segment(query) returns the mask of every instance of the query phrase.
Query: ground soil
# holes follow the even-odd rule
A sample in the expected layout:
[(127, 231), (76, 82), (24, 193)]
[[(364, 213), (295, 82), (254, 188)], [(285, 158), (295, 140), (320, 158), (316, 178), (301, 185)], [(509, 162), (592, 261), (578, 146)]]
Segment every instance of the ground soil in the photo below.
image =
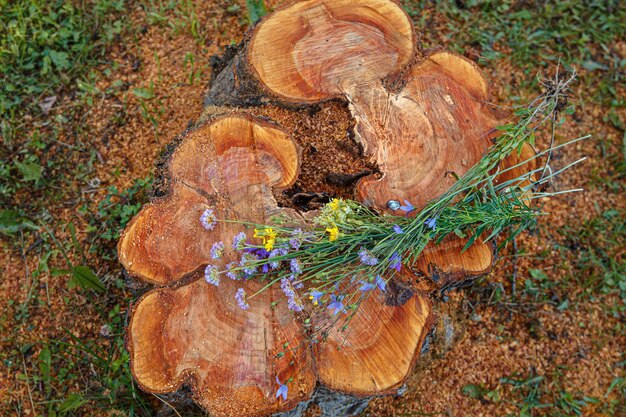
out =
[[(562, 299), (550, 303), (509, 300), (505, 303), (487, 302), (493, 289), (500, 287), (510, 295), (513, 274), (520, 292), (531, 268), (542, 268), (555, 283), (576, 272), (567, 269), (554, 247), (561, 239), (554, 231), (565, 225), (577, 225), (609, 208), (625, 209), (625, 199), (591, 178), (608, 174), (599, 140), (611, 149), (619, 146), (622, 133), (601, 121), (606, 109), (588, 101), (560, 131), (558, 141), (592, 133), (594, 138), (553, 155), (555, 169), (584, 154), (588, 160), (557, 180), (558, 188), (584, 187), (586, 192), (541, 203), (550, 215), (542, 220), (539, 234), (522, 236), (517, 242), (524, 255), (513, 259), (510, 247), (501, 252), (497, 267), (475, 291), (451, 294), (440, 315), (441, 321), (446, 314), (455, 315), (454, 343), (435, 347), (420, 363), (408, 382), (404, 396), (374, 399), (367, 412), (372, 416), (443, 415), (452, 416), (498, 416), (519, 411), (510, 401), (478, 400), (462, 393), (462, 388), (470, 383), (511, 392), (499, 379), (517, 374), (527, 375), (532, 371), (542, 375), (559, 375), (560, 388), (601, 399), (621, 370), (613, 365), (624, 360), (622, 351), (626, 343), (620, 314), (611, 314), (607, 306), (620, 304), (619, 297), (584, 298), (561, 311), (556, 308)], [(126, 90), (155, 84), (155, 99), (151, 100), (161, 111), (156, 136), (153, 126), (142, 114), (138, 98), (123, 91), (100, 96), (83, 120), (91, 134), (90, 146), (98, 153), (91, 177), (101, 184), (90, 194), (94, 205), (106, 195), (106, 186), (129, 187), (135, 179), (149, 176), (163, 148), (203, 113), (202, 99), (210, 76), (209, 58), (234, 41), (240, 40), (246, 27), (238, 16), (225, 11), (231, 2), (207, 1), (197, 4), (198, 20), (207, 23), (207, 42), (199, 44), (188, 34), (172, 34), (167, 28), (145, 25), (143, 10), (130, 10), (130, 19), (146, 29), (137, 34), (137, 42), (120, 41), (112, 46), (108, 58), (117, 68), (96, 85), (103, 92), (119, 79)], [(4, 415), (33, 415), (43, 413), (41, 388), (27, 383), (15, 370), (29, 374), (37, 371), (36, 357), (44, 341), (64, 338), (63, 327), (79, 338), (105, 341), (94, 307), (83, 293), (67, 290), (67, 278), (44, 273), (35, 284), (29, 274), (38, 267), (38, 259), (26, 250), (21, 254), (6, 244), (0, 254), (3, 278), (0, 287), (0, 298), (15, 300), (15, 306), (27, 299), (32, 306), (29, 319), (12, 329), (19, 313), (16, 307), (7, 308), (0, 323), (2, 352), (14, 351), (15, 346), (31, 346), (10, 360), (23, 362), (0, 368), (0, 401)], [(335, 101), (317, 106), (303, 122), (284, 109), (270, 106), (253, 110), (281, 124), (291, 134), (303, 151), (301, 178), (279, 198), (283, 205), (294, 204), (290, 197), (299, 192), (315, 192), (350, 198), (352, 188), (333, 185), (325, 179), (332, 173), (355, 174), (376, 168), (360, 158), (360, 150), (348, 134), (351, 122), (345, 106)], [(504, 60), (496, 71), (486, 74), (493, 88), (494, 101), (508, 105), (509, 86), (523, 77)], [(70, 202), (53, 206), (51, 215), (60, 226), (75, 221), (79, 240), (86, 240), (84, 218), (76, 213), (77, 207)], [(89, 259), (95, 270), (110, 282), (121, 274), (120, 268), (110, 262)], [(190, 83), (184, 56), (193, 53), (200, 76)], [(81, 380), (89, 385), (97, 378), (86, 370)], [(70, 240), (67, 232), (59, 231), (57, 239)], [(585, 408), (585, 415), (596, 415), (594, 406)], [(86, 405), (84, 415), (98, 415)], [(575, 92), (579, 99), (586, 95), (580, 87)], [(51, 266), (61, 267), (62, 260), (53, 260)], [(73, 137), (61, 138), (71, 144)]]

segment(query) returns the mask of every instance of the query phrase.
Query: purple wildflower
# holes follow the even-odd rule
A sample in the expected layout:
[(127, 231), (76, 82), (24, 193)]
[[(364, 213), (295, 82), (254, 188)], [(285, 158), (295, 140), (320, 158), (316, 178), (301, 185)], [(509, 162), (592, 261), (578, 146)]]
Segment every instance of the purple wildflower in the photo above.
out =
[(405, 200), (404, 201), (405, 205), (399, 207), (399, 209), (406, 212), (407, 213), (409, 213), (415, 210), (415, 208), (409, 201)]
[(246, 294), (244, 289), (243, 288), (239, 288), (235, 294), (235, 298), (239, 307), (243, 310), (247, 310), (250, 306), (246, 300)]
[(213, 209), (206, 209), (202, 214), (200, 218), (200, 221), (203, 227), (207, 230), (213, 230), (216, 224), (217, 219), (216, 218)]
[(238, 264), (237, 262), (230, 262), (230, 263), (226, 265), (226, 276), (232, 280), (239, 280), (240, 278), (237, 270)]
[(427, 219), (424, 224), (428, 227), (433, 230), (435, 230), (436, 226), (436, 222), (437, 218), (436, 217), (432, 217), (432, 218)]
[(305, 235), (302, 230), (298, 228), (298, 229), (293, 230), (291, 233), (291, 239), (289, 240), (289, 244), (295, 251), (299, 250), (302, 243), (304, 239)]
[(221, 258), (223, 254), (224, 250), (224, 246), (223, 242), (219, 241), (220, 242), (215, 242), (212, 246), (210, 253), (210, 255), (212, 259), (217, 260)]
[(404, 234), (404, 233), (403, 229), (399, 226), (394, 224), (393, 229), (396, 234)]
[(238, 266), (242, 267), (243, 272), (246, 277), (249, 277), (255, 274), (257, 271), (258, 266), (250, 263), (253, 263), (259, 260), (258, 256), (254, 253), (245, 252), (247, 253), (243, 253), (240, 261)]
[(241, 232), (235, 236), (232, 243), (232, 248), (235, 250), (239, 250), (243, 249), (243, 245), (244, 245), (247, 238), (246, 234), (243, 232)]
[(283, 400), (286, 401), (288, 396), (288, 388), (286, 384), (281, 384), (277, 376), (276, 377), (276, 381), (279, 386), (279, 388), (277, 389), (275, 398), (278, 398), (282, 396)]
[(380, 291), (385, 292), (386, 290), (386, 281), (379, 275), (378, 275), (375, 280), (376, 286), (378, 287)]
[(371, 254), (371, 252), (364, 248), (362, 248), (358, 253), (361, 263), (365, 265), (372, 266), (377, 265), (378, 263), (378, 259)]
[(389, 269), (394, 269), (399, 272), (401, 269), (402, 264), (402, 260), (400, 256), (397, 252), (394, 252), (390, 258), (389, 261)]
[(312, 290), (311, 289), (309, 298), (311, 299), (314, 305), (318, 305), (320, 302), (320, 298), (326, 294), (322, 291)]
[(281, 278), (281, 288), (288, 300), (288, 308), (294, 311), (299, 312), (303, 310), (303, 307), (290, 281), (286, 278)]
[(204, 277), (207, 283), (211, 284), (215, 286), (219, 286), (220, 281), (219, 276), (219, 271), (217, 266), (209, 264), (205, 269), (204, 273)]
[(268, 258), (270, 260), (268, 264), (271, 270), (272, 269), (277, 269), (280, 265), (280, 261), (276, 260), (271, 260), (276, 257), (285, 256), (288, 252), (286, 248), (275, 248), (269, 253)]
[(369, 283), (363, 280), (358, 281), (362, 284), (360, 288), (359, 289), (360, 291), (365, 292), (371, 291), (372, 289), (376, 288), (376, 285), (371, 283)]
[(344, 311), (345, 307), (343, 303), (342, 302), (342, 298), (344, 297), (338, 297), (333, 294), (331, 294), (331, 300), (332, 300), (330, 304), (328, 304), (327, 308), (335, 310), (333, 314), (333, 315), (337, 315), (340, 312)]
[(300, 262), (296, 258), (292, 258), (290, 262), (290, 268), (292, 272), (294, 275), (298, 275), (302, 273), (302, 270)]

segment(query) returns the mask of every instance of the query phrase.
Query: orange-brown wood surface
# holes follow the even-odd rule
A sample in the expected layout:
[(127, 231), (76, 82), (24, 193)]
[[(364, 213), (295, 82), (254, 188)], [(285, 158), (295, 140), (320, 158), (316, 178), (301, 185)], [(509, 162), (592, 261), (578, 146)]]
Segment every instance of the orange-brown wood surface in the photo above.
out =
[(429, 329), (432, 323), (431, 306), (428, 298), (420, 295), (413, 295), (407, 302), (400, 306), (387, 306), (376, 293), (365, 298), (354, 316), (350, 318), (348, 325), (344, 328), (342, 320), (331, 327), (327, 340), (314, 345), (317, 371), (321, 382), (329, 388), (351, 394), (365, 396), (392, 392), (402, 384), (411, 370), (426, 335), (425, 329)]
[[(296, 225), (312, 217), (278, 205), (272, 192), (292, 186), (299, 175), (299, 149), (284, 129), (240, 111), (209, 118), (182, 137), (164, 167), (169, 193), (145, 206), (125, 230), (118, 246), (120, 261), (132, 276), (158, 286), (137, 301), (129, 324), (128, 341), (133, 374), (143, 389), (156, 393), (174, 392), (184, 384), (191, 386), (195, 401), (215, 416), (256, 416), (289, 409), (311, 396), (317, 382), (334, 390), (361, 396), (389, 393), (404, 383), (434, 322), (430, 295), (490, 270), (494, 253), (490, 243), (478, 242), (463, 252), (466, 240), (450, 236), (438, 245), (429, 245), (415, 263), (404, 266), (393, 280), (410, 284), (414, 292), (391, 303), (376, 290), (355, 313), (332, 316), (329, 310), (311, 315), (312, 322), (304, 322), (308, 312), (297, 315), (288, 309), (277, 284), (249, 299), (250, 309), (239, 309), (233, 293), (241, 287), (251, 296), (262, 287), (257, 281), (232, 281), (222, 276), (220, 286), (211, 285), (202, 278), (202, 269), (209, 263), (221, 268), (238, 257), (229, 247), (235, 235), (247, 229), (239, 222), (270, 224), (277, 215)], [(334, 98), (345, 101), (354, 120), (354, 138), (362, 147), (364, 156), (380, 170), (358, 181), (354, 198), (382, 213), (402, 214), (388, 209), (389, 200), (410, 201), (418, 210), (445, 191), (486, 153), (503, 121), (488, 103), (488, 84), (474, 63), (455, 54), (439, 51), (419, 57), (415, 33), (407, 14), (392, 0), (305, 0), (288, 3), (259, 21), (224, 71), (225, 87), (213, 101), (237, 106), (273, 100), (298, 107)], [(221, 221), (207, 231), (198, 219), (207, 208)], [(520, 155), (509, 157), (498, 169), (503, 170), (534, 154), (527, 146)], [(337, 318), (324, 340), (311, 340), (310, 329), (323, 327)], [(221, 240), (228, 250), (218, 262), (210, 258), (211, 246)], [(528, 171), (528, 165), (500, 175), (495, 183), (506, 181)], [(277, 380), (288, 385), (288, 400), (276, 397)], [(349, 326), (340, 325), (349, 316)]]
[(415, 36), (412, 25), (408, 17), (397, 3), (387, 0), (307, 0), (289, 4), (279, 9), (258, 24), (249, 46), (248, 54), (249, 62), (258, 78), (269, 91), (285, 99), (300, 102), (312, 102), (340, 96), (357, 81), (368, 82), (399, 71), (410, 62), (415, 53)]
[[(205, 282), (199, 269), (209, 263), (223, 267), (237, 257), (228, 248), (220, 261), (211, 260), (209, 255), (212, 244), (222, 240), (227, 246), (244, 227), (240, 223), (217, 222), (213, 230), (205, 230), (198, 219), (206, 208), (214, 209), (219, 219), (269, 223), (271, 216), (282, 214), (296, 223), (303, 220), (295, 211), (277, 207), (271, 188), (292, 185), (298, 171), (298, 149), (283, 131), (265, 122), (242, 115), (230, 115), (217, 118), (186, 134), (166, 164), (171, 186), (169, 194), (145, 207), (129, 225), (119, 244), (119, 257), (127, 270), (142, 281), (169, 286), (150, 291), (136, 303), (129, 325), (128, 340), (133, 375), (145, 390), (156, 393), (175, 392), (184, 383), (191, 385), (196, 402), (216, 416), (247, 416), (262, 415), (287, 409), (309, 397), (318, 379), (329, 386), (364, 395), (386, 392), (402, 383), (408, 374), (430, 325), (430, 308), (427, 298), (415, 295), (401, 307), (387, 307), (379, 300), (368, 301), (353, 319), (354, 326), (344, 338), (350, 347), (338, 351), (337, 341), (345, 335), (334, 333), (312, 353), (301, 323), (287, 307), (278, 284), (250, 298), (248, 310), (241, 310), (233, 297), (237, 289), (242, 287), (249, 296), (258, 291), (262, 285), (254, 281), (232, 281), (223, 277), (218, 287)], [(277, 379), (289, 387), (288, 400), (276, 399)]]

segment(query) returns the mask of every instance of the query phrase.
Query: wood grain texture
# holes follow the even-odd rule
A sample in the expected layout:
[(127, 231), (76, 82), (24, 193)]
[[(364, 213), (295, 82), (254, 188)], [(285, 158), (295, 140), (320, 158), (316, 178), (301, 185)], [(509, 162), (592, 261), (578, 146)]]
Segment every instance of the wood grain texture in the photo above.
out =
[(146, 282), (162, 285), (174, 283), (209, 262), (210, 247), (217, 241), (230, 242), (244, 227), (239, 224), (218, 222), (212, 231), (206, 231), (198, 220), (205, 209), (212, 208), (219, 219), (267, 222), (271, 216), (282, 214), (298, 220), (299, 216), (293, 210), (278, 208), (271, 187), (284, 188), (294, 183), (298, 170), (298, 150), (286, 133), (269, 123), (243, 116), (224, 116), (211, 121), (188, 133), (171, 157), (167, 167), (172, 187), (168, 195), (144, 207), (127, 227), (118, 244), (118, 255), (121, 262), (130, 274)]
[(270, 16), (260, 22), (255, 29), (248, 50), (248, 60), (257, 77), (268, 90), (286, 100), (301, 102), (314, 102), (334, 97), (339, 97), (356, 82), (368, 82), (398, 72), (411, 61), (415, 53), (415, 37), (411, 22), (400, 6), (390, 0), (306, 0), (288, 4), (278, 9)]
[[(209, 259), (212, 244), (222, 240), (228, 248), (234, 236), (245, 229), (241, 224), (217, 222), (213, 230), (205, 230), (199, 220), (204, 209), (212, 208), (219, 219), (269, 222), (271, 215), (285, 214), (300, 222), (299, 217), (293, 210), (278, 208), (270, 188), (291, 186), (298, 173), (298, 149), (283, 131), (263, 121), (240, 115), (230, 115), (214, 119), (187, 134), (173, 154), (168, 164), (171, 187), (168, 195), (144, 207), (127, 228), (119, 244), (119, 257), (128, 272), (142, 280), (161, 285), (177, 284), (184, 278), (191, 283), (175, 288), (161, 288), (149, 292), (136, 303), (129, 326), (128, 341), (133, 374), (141, 386), (148, 391), (161, 393), (175, 391), (185, 382), (191, 386), (197, 402), (216, 416), (255, 415), (291, 408), (310, 394), (315, 384), (308, 348), (288, 353), (279, 361), (275, 357), (285, 344), (300, 346), (305, 342), (302, 329), (286, 306), (271, 307), (281, 289), (272, 288), (250, 301), (251, 308), (245, 312), (237, 306), (233, 295), (240, 286), (250, 294), (256, 292), (261, 284), (250, 282), (234, 282), (222, 277), (219, 288), (208, 284), (196, 270), (209, 263), (223, 267), (238, 257), (229, 249), (220, 261)], [(284, 382), (293, 377), (290, 387), (292, 395), (285, 402), (275, 399), (276, 377)]]
[[(278, 283), (251, 299), (249, 309), (244, 311), (237, 306), (234, 295), (238, 287), (253, 295), (262, 285), (255, 281), (231, 281), (223, 276), (218, 287), (206, 283), (199, 269), (209, 263), (222, 267), (237, 259), (236, 252), (227, 250), (220, 261), (209, 258), (211, 246), (220, 239), (228, 246), (235, 235), (244, 229), (241, 224), (217, 222), (213, 230), (205, 230), (198, 219), (206, 208), (212, 208), (219, 219), (270, 223), (270, 216), (282, 214), (298, 222), (303, 220), (294, 210), (277, 207), (271, 188), (288, 186), (295, 180), (298, 170), (298, 151), (286, 134), (270, 124), (247, 116), (231, 115), (213, 119), (187, 134), (170, 157), (167, 168), (171, 186), (169, 194), (145, 207), (128, 226), (119, 244), (119, 258), (130, 273), (147, 282), (168, 286), (150, 291), (135, 304), (129, 325), (127, 345), (131, 356), (131, 369), (140, 386), (148, 392), (162, 393), (175, 391), (185, 384), (191, 387), (195, 401), (215, 416), (257, 416), (289, 409), (310, 396), (318, 379), (329, 386), (364, 395), (375, 395), (396, 388), (406, 379), (432, 321), (428, 300), (416, 294), (402, 307), (389, 307), (380, 299), (367, 301), (353, 319), (354, 327), (347, 339), (350, 349), (337, 350), (340, 334), (333, 333), (319, 351), (312, 351), (301, 323), (287, 307)], [(288, 401), (276, 399), (277, 379), (289, 387)]]
[[(498, 134), (495, 128), (500, 123), (486, 103), (485, 81), (476, 67), (464, 58), (445, 52), (437, 52), (412, 68), (404, 89), (398, 93), (388, 93), (381, 83), (358, 84), (349, 93), (350, 107), (356, 121), (355, 136), (363, 146), (365, 154), (378, 164), (382, 177), (371, 176), (361, 179), (357, 187), (358, 198), (367, 205), (382, 211), (387, 209), (388, 200), (409, 201), (418, 209), (422, 208), (426, 203), (442, 194), (475, 164), (492, 144), (491, 140)], [(462, 77), (448, 75), (457, 72), (461, 73)], [(442, 68), (440, 62), (447, 66)]]
[[(268, 122), (244, 114), (216, 115), (184, 135), (165, 165), (170, 192), (145, 207), (128, 226), (118, 245), (119, 259), (131, 275), (161, 287), (148, 292), (135, 304), (127, 333), (132, 372), (143, 389), (157, 393), (176, 391), (183, 384), (190, 385), (196, 402), (215, 416), (255, 416), (286, 410), (309, 398), (318, 382), (330, 389), (363, 397), (392, 392), (405, 382), (433, 325), (433, 294), (459, 285), (491, 270), (493, 259), (492, 244), (478, 242), (462, 253), (466, 240), (453, 236), (436, 245), (429, 245), (414, 264), (405, 266), (390, 282), (385, 301), (376, 289), (343, 328), (348, 312), (335, 317), (325, 308), (312, 312), (309, 307), (299, 316), (288, 310), (280, 288), (275, 285), (251, 299), (249, 310), (240, 310), (233, 295), (239, 287), (252, 294), (262, 287), (254, 280), (234, 282), (224, 277), (217, 287), (202, 280), (201, 268), (210, 263), (222, 268), (239, 257), (230, 249), (219, 262), (209, 258), (212, 245), (221, 240), (228, 247), (243, 225), (218, 221), (213, 230), (205, 230), (198, 219), (210, 207), (219, 219), (271, 224), (273, 216), (282, 215), (295, 225), (311, 220), (312, 215), (278, 207), (272, 191), (292, 186), (299, 175), (299, 150), (284, 130)], [(430, 52), (417, 62), (416, 36), (407, 14), (392, 0), (306, 0), (289, 2), (262, 19), (220, 65), (206, 103), (244, 108), (277, 101), (293, 111), (336, 97), (346, 102), (354, 121), (354, 139), (362, 145), (364, 156), (379, 167), (379, 172), (359, 179), (354, 198), (381, 213), (389, 213), (388, 200), (410, 201), (418, 210), (445, 192), (483, 156), (497, 135), (496, 127), (505, 121), (488, 104), (488, 84), (474, 63), (450, 52)], [(323, 327), (339, 318), (321, 343), (311, 343), (310, 329)], [(529, 146), (507, 159), (497, 169), (505, 169), (534, 154)], [(496, 184), (509, 180), (532, 168), (529, 164), (499, 175)], [(276, 399), (277, 379), (288, 386), (288, 400)], [(223, 110), (211, 106), (207, 113)]]
[[(237, 282), (224, 279), (218, 288), (207, 283), (199, 276), (194, 282), (176, 289), (162, 288), (150, 292), (139, 300), (133, 312), (129, 326), (128, 346), (131, 353), (131, 368), (136, 379), (144, 390), (157, 393), (174, 392), (184, 383), (191, 385), (195, 401), (215, 416), (257, 416), (288, 409), (309, 397), (315, 386), (316, 379), (313, 373), (311, 356), (301, 327), (283, 301), (273, 308), (271, 303), (283, 298), (279, 287), (264, 291), (249, 301), (251, 307), (245, 311), (239, 308), (233, 296), (238, 287), (243, 287), (249, 295), (259, 289), (261, 285), (253, 281)], [(274, 398), (277, 389), (276, 376), (283, 383), (293, 378), (287, 385), (289, 390), (287, 401)], [(293, 350), (283, 348), (287, 343)]]
[(365, 298), (345, 329), (341, 319), (332, 327), (326, 341), (314, 345), (314, 355), (320, 382), (331, 389), (359, 396), (367, 396), (390, 393), (402, 385), (418, 357), (423, 342), (432, 325), (433, 320), (432, 309), (428, 298), (416, 293), (405, 303), (396, 307), (386, 305), (378, 291)]

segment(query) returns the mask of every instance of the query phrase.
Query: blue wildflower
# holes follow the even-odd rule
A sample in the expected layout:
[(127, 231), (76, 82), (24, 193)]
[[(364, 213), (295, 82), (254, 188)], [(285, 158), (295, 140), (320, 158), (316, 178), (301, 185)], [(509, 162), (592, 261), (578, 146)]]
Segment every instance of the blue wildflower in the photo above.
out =
[(239, 263), (235, 262), (230, 262), (230, 263), (226, 265), (226, 276), (232, 280), (238, 280), (240, 279), (237, 268)]
[(259, 260), (258, 256), (254, 253), (243, 253), (239, 263), (239, 265), (242, 269), (245, 276), (248, 277), (254, 275), (257, 271), (258, 266), (253, 263)]
[(385, 292), (386, 290), (386, 281), (379, 275), (378, 275), (375, 280), (376, 286), (378, 287), (380, 291)]
[(404, 234), (404, 233), (403, 229), (399, 226), (394, 224), (393, 229), (396, 234)]
[(290, 281), (286, 278), (281, 278), (281, 288), (283, 292), (287, 298), (288, 302), (288, 308), (294, 311), (299, 312), (303, 310), (303, 307)]
[(211, 209), (205, 209), (200, 218), (200, 221), (203, 227), (207, 230), (213, 230), (216, 224), (216, 220), (217, 220), (213, 210)]
[(302, 269), (299, 261), (295, 258), (292, 258), (290, 262), (290, 268), (292, 272), (294, 275), (298, 275), (302, 273)]
[(320, 298), (326, 294), (322, 291), (312, 290), (311, 289), (309, 298), (311, 299), (314, 305), (318, 305), (320, 302)]
[(437, 217), (434, 217), (427, 219), (424, 224), (433, 230), (435, 230)]
[(217, 266), (208, 264), (204, 272), (204, 277), (207, 283), (211, 284), (215, 286), (219, 286), (220, 281), (219, 276), (219, 271)]
[(400, 255), (396, 252), (394, 252), (390, 258), (389, 261), (389, 269), (394, 269), (399, 272), (401, 270), (402, 262)]
[(288, 396), (288, 388), (286, 384), (281, 384), (277, 376), (276, 377), (276, 381), (279, 386), (278, 390), (277, 388), (275, 399), (276, 397), (277, 399), (282, 396), (283, 400), (286, 401)]
[(331, 294), (331, 303), (328, 304), (327, 308), (335, 310), (333, 314), (333, 315), (337, 315), (340, 312), (344, 311), (345, 307), (343, 303), (342, 302), (342, 298), (344, 297), (338, 297), (333, 294)]
[(250, 307), (247, 301), (246, 300), (246, 294), (244, 289), (243, 288), (239, 288), (235, 294), (235, 298), (239, 307), (244, 310), (246, 310)]
[(269, 253), (268, 258), (270, 260), (268, 263), (270, 269), (277, 269), (280, 265), (280, 261), (271, 259), (278, 257), (285, 256), (288, 252), (286, 248), (275, 248)]
[(409, 213), (415, 210), (415, 208), (409, 201), (405, 200), (404, 201), (405, 205), (399, 207), (399, 209), (406, 212), (407, 213)]
[(358, 281), (362, 284), (360, 288), (359, 289), (360, 291), (365, 292), (371, 291), (372, 289), (376, 288), (376, 285), (367, 282), (362, 280)]
[(289, 241), (289, 245), (295, 250), (299, 250), (305, 236), (303, 231), (299, 228), (294, 230), (291, 233), (291, 238)]

